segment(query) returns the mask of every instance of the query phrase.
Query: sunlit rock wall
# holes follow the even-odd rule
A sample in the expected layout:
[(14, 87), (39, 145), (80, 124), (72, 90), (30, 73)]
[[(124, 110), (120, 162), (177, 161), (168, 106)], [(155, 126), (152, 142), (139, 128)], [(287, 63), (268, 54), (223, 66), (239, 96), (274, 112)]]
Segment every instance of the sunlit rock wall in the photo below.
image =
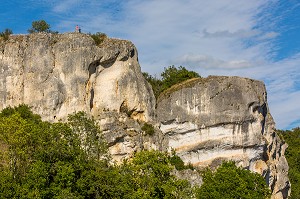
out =
[(127, 112), (133, 118), (143, 121), (147, 121), (151, 119), (153, 115), (155, 100), (151, 88), (142, 75), (137, 58), (137, 51), (133, 44), (129, 41), (113, 39), (105, 39), (103, 43), (97, 46), (94, 41), (89, 35), (77, 33), (53, 34), (37, 33), (39, 34), (21, 35), (12, 35), (8, 41), (0, 41), (0, 109), (10, 106), (14, 106), (23, 103), (32, 106), (34, 112), (38, 113), (45, 119), (51, 121), (56, 121), (75, 111), (84, 111), (95, 116), (105, 111)]
[(175, 149), (181, 158), (187, 163), (189, 162), (198, 167), (215, 167), (219, 165), (225, 160), (233, 160), (239, 165), (243, 167), (259, 173), (265, 177), (269, 185), (273, 191), (273, 198), (286, 198), (289, 192), (290, 184), (287, 176), (288, 168), (287, 162), (284, 156), (286, 146), (277, 136), (274, 130), (274, 123), (269, 111), (267, 103), (267, 96), (265, 87), (262, 82), (240, 77), (221, 77), (211, 76), (207, 78), (192, 79), (180, 84), (172, 87), (159, 96), (157, 108), (157, 119), (161, 123), (160, 128), (163, 133), (168, 139), (168, 150)]

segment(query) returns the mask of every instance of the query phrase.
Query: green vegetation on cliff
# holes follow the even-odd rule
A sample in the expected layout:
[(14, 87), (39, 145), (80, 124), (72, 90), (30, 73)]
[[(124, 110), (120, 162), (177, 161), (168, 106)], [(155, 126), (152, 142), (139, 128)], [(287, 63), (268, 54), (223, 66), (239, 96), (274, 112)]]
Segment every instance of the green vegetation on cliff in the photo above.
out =
[(110, 165), (107, 150), (107, 145), (96, 123), (92, 118), (88, 118), (85, 113), (81, 112), (69, 116), (67, 122), (50, 123), (42, 121), (39, 115), (33, 114), (27, 106), (22, 105), (15, 108), (6, 108), (0, 114), (0, 198), (188, 198), (192, 193), (191, 185), (187, 181), (178, 179), (170, 173), (173, 169), (169, 154), (156, 151), (144, 151), (137, 153), (131, 161), (127, 161), (119, 166)]
[(289, 170), (288, 172), (289, 178), (291, 182), (291, 194), (290, 198), (293, 199), (299, 199), (300, 197), (300, 129), (299, 127), (289, 131), (291, 130), (283, 131), (277, 131), (280, 135), (288, 145), (288, 147), (286, 150), (285, 156), (287, 159), (289, 166)]
[(29, 29), (28, 30), (29, 33), (46, 32), (48, 33), (51, 32), (50, 27), (50, 25), (44, 20), (39, 20), (37, 21), (33, 21), (32, 23), (32, 27)]
[(264, 180), (260, 175), (238, 167), (232, 162), (225, 162), (214, 172), (208, 169), (203, 173), (203, 184), (197, 191), (197, 198), (216, 199), (241, 199), (239, 198), (248, 199), (263, 199), (270, 198), (270, 191), (267, 186)]
[(89, 34), (93, 39), (95, 41), (96, 45), (100, 45), (102, 42), (103, 44), (103, 42), (107, 37), (108, 36), (104, 33), (98, 32), (94, 34), (90, 34), (89, 32)]
[(125, 161), (120, 165), (109, 164), (110, 159), (107, 145), (94, 119), (81, 112), (69, 115), (67, 122), (50, 123), (42, 121), (40, 116), (32, 113), (27, 105), (21, 105), (15, 108), (5, 108), (0, 114), (0, 198), (84, 198), (127, 198), (132, 199), (145, 198), (194, 198), (216, 198), (210, 196), (231, 196), (238, 194), (237, 198), (264, 198), (269, 193), (262, 177), (237, 167), (232, 163), (225, 163), (215, 172), (208, 171), (204, 173), (204, 183), (201, 188), (193, 187), (188, 181), (176, 178), (172, 173), (175, 168), (179, 170), (186, 169), (181, 159), (173, 152), (172, 156), (165, 152), (151, 151), (143, 151), (136, 153), (132, 159)]
[(161, 79), (152, 76), (147, 73), (144, 72), (143, 74), (147, 81), (151, 84), (154, 94), (156, 98), (157, 99), (160, 93), (174, 85), (189, 79), (199, 77), (201, 76), (196, 72), (187, 70), (186, 68), (181, 66), (177, 68), (173, 65), (166, 68), (164, 68), (164, 72), (161, 73)]
[(5, 29), (4, 31), (0, 32), (0, 38), (3, 38), (4, 41), (8, 40), (10, 35), (13, 34), (12, 30), (10, 29)]

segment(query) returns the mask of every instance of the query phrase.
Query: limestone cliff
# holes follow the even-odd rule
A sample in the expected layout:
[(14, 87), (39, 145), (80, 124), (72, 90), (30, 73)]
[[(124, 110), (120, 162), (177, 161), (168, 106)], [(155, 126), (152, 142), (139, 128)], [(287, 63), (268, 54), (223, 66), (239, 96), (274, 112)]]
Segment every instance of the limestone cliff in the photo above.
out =
[(0, 78), (0, 109), (8, 106), (12, 106), (24, 103), (32, 106), (34, 111), (42, 115), (43, 119), (54, 121), (66, 117), (66, 115), (75, 111), (85, 111), (95, 116), (101, 112), (108, 111), (125, 112), (130, 113), (132, 117), (144, 121), (150, 120), (153, 114), (155, 101), (150, 87), (144, 79), (141, 73), (137, 58), (137, 53), (136, 49), (132, 43), (128, 41), (112, 39), (106, 39), (100, 46), (96, 46), (94, 40), (88, 35), (76, 33), (62, 34), (50, 34), (38, 33), (40, 34), (21, 35), (11, 36), (7, 42), (1, 42), (0, 47), (0, 67), (1, 71)]
[(169, 149), (174, 148), (182, 159), (186, 162), (190, 162), (194, 165), (202, 167), (210, 166), (215, 167), (219, 165), (223, 160), (233, 160), (239, 165), (243, 167), (259, 173), (264, 176), (273, 191), (273, 198), (286, 198), (289, 193), (290, 185), (287, 175), (288, 167), (284, 154), (285, 150), (287, 146), (281, 142), (275, 132), (274, 123), (268, 108), (266, 89), (262, 82), (244, 78), (236, 77), (221, 77), (211, 76), (207, 78), (192, 79), (180, 84), (172, 87), (159, 96), (157, 108), (157, 119), (161, 124), (160, 129), (167, 138)]
[[(7, 41), (0, 41), (0, 109), (24, 103), (32, 107), (33, 111), (41, 115), (43, 119), (50, 121), (57, 121), (76, 111), (84, 111), (96, 118), (108, 142), (110, 152), (115, 161), (120, 161), (124, 158), (129, 157), (136, 151), (144, 149), (169, 150), (174, 148), (186, 163), (190, 162), (196, 166), (201, 167), (209, 166), (214, 167), (218, 166), (222, 160), (233, 160), (240, 165), (264, 176), (273, 192), (273, 198), (286, 198), (290, 190), (290, 184), (287, 176), (288, 168), (284, 153), (287, 146), (279, 139), (274, 130), (274, 122), (268, 109), (266, 92), (263, 82), (237, 77), (212, 77), (189, 80), (183, 83), (172, 87), (160, 95), (155, 111), (155, 99), (151, 88), (142, 75), (138, 61), (137, 50), (131, 42), (117, 39), (105, 39), (98, 47), (89, 35), (77, 33), (57, 34), (38, 33), (27, 35), (14, 35)], [(155, 126), (155, 135), (149, 135), (141, 129), (145, 121)]]

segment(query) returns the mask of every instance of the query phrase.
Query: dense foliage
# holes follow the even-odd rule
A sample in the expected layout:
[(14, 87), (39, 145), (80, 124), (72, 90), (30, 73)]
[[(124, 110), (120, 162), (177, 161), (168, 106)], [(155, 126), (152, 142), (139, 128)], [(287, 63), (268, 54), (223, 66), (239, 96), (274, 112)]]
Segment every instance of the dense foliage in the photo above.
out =
[(13, 34), (13, 33), (11, 29), (5, 29), (4, 31), (0, 32), (0, 37), (3, 38), (4, 41), (8, 40), (10, 35)]
[(32, 27), (27, 31), (30, 33), (45, 32), (49, 33), (51, 32), (50, 27), (50, 25), (44, 20), (40, 20), (36, 21), (33, 21), (32, 23)]
[(164, 72), (161, 73), (161, 78), (157, 78), (152, 76), (147, 73), (143, 73), (143, 74), (147, 81), (151, 84), (155, 97), (158, 98), (159, 94), (165, 90), (176, 84), (192, 78), (199, 77), (201, 76), (196, 72), (187, 70), (186, 68), (181, 66), (177, 68), (178, 67), (172, 66), (170, 66), (166, 68), (165, 67)]
[(288, 171), (289, 178), (291, 182), (291, 194), (290, 198), (293, 199), (299, 199), (300, 197), (300, 146), (300, 128), (296, 128), (291, 131), (290, 130), (284, 131), (278, 131), (279, 134), (283, 137), (285, 141), (288, 145), (288, 147), (286, 150), (285, 156), (287, 159), (289, 166), (289, 173)]
[(241, 199), (239, 198), (248, 199), (262, 199), (270, 197), (270, 191), (267, 186), (264, 180), (260, 175), (238, 167), (232, 162), (224, 162), (214, 173), (210, 170), (206, 170), (203, 175), (203, 184), (197, 191), (197, 198), (210, 199)]
[[(101, 137), (100, 133), (93, 119), (87, 118), (85, 114), (81, 112), (70, 116), (67, 123), (53, 123), (43, 122), (39, 116), (32, 113), (27, 106), (23, 105), (16, 108), (8, 108), (3, 110), (0, 115), (0, 140), (1, 144), (0, 171), (1, 175), (0, 190), (0, 198), (75, 198), (82, 196), (81, 187), (86, 185), (82, 180), (86, 179), (85, 174), (90, 171), (93, 173), (99, 165), (107, 165), (105, 158), (100, 161), (100, 157), (106, 153), (106, 144), (101, 139), (96, 139)], [(88, 133), (79, 134), (79, 132), (87, 130), (88, 128)], [(95, 192), (89, 192), (89, 195), (95, 195)]]
[(127, 198), (132, 199), (149, 198), (193, 198), (197, 193), (197, 198), (215, 198), (221, 196), (235, 196), (233, 198), (264, 198), (268, 193), (262, 177), (245, 170), (235, 167), (233, 163), (225, 163), (214, 173), (207, 171), (204, 176), (204, 184), (202, 188), (192, 187), (188, 181), (178, 179), (172, 173), (173, 169), (183, 170), (191, 167), (185, 166), (182, 160), (174, 152), (170, 154), (157, 151), (143, 151), (136, 153), (132, 159), (125, 161), (120, 165), (109, 164), (110, 159), (107, 150), (107, 145), (94, 119), (81, 112), (69, 116), (67, 122), (50, 123), (42, 121), (39, 115), (33, 114), (27, 106), (21, 105), (15, 108), (6, 108), (0, 114), (0, 198), (76, 198), (80, 199), (89, 198)]
[(0, 114), (0, 190), (0, 198), (188, 198), (193, 193), (190, 184), (184, 180), (178, 180), (171, 173), (173, 167), (170, 162), (170, 158), (168, 154), (155, 151), (144, 151), (136, 154), (132, 161), (127, 161), (119, 166), (113, 166), (108, 164), (109, 158), (107, 154), (107, 145), (103, 139), (101, 132), (92, 118), (89, 118), (82, 112), (77, 113), (69, 116), (66, 123), (55, 123), (43, 122), (39, 116), (32, 113), (28, 107), (24, 105), (14, 108), (6, 108)]

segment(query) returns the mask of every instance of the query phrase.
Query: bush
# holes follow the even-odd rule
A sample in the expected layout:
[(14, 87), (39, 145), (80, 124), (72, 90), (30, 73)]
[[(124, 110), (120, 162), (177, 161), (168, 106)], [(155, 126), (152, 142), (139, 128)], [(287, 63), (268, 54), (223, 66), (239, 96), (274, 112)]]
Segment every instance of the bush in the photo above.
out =
[(177, 155), (176, 154), (175, 150), (173, 149), (172, 148), (172, 153), (170, 157), (170, 161), (171, 165), (175, 166), (176, 169), (180, 171), (182, 170), (189, 169), (194, 170), (194, 168), (192, 164), (190, 163), (189, 162), (186, 166), (184, 163), (182, 159)]
[(104, 33), (98, 32), (94, 34), (90, 34), (90, 35), (94, 40), (96, 44), (96, 45), (100, 45), (107, 37), (108, 36)]
[(154, 129), (153, 125), (152, 125), (148, 123), (144, 123), (144, 124), (141, 129), (141, 130), (145, 132), (146, 135), (150, 135), (150, 136), (154, 134), (155, 133), (155, 129)]
[(13, 34), (12, 30), (10, 29), (5, 29), (4, 31), (0, 33), (0, 37), (2, 37), (4, 41), (8, 40), (10, 35)]

